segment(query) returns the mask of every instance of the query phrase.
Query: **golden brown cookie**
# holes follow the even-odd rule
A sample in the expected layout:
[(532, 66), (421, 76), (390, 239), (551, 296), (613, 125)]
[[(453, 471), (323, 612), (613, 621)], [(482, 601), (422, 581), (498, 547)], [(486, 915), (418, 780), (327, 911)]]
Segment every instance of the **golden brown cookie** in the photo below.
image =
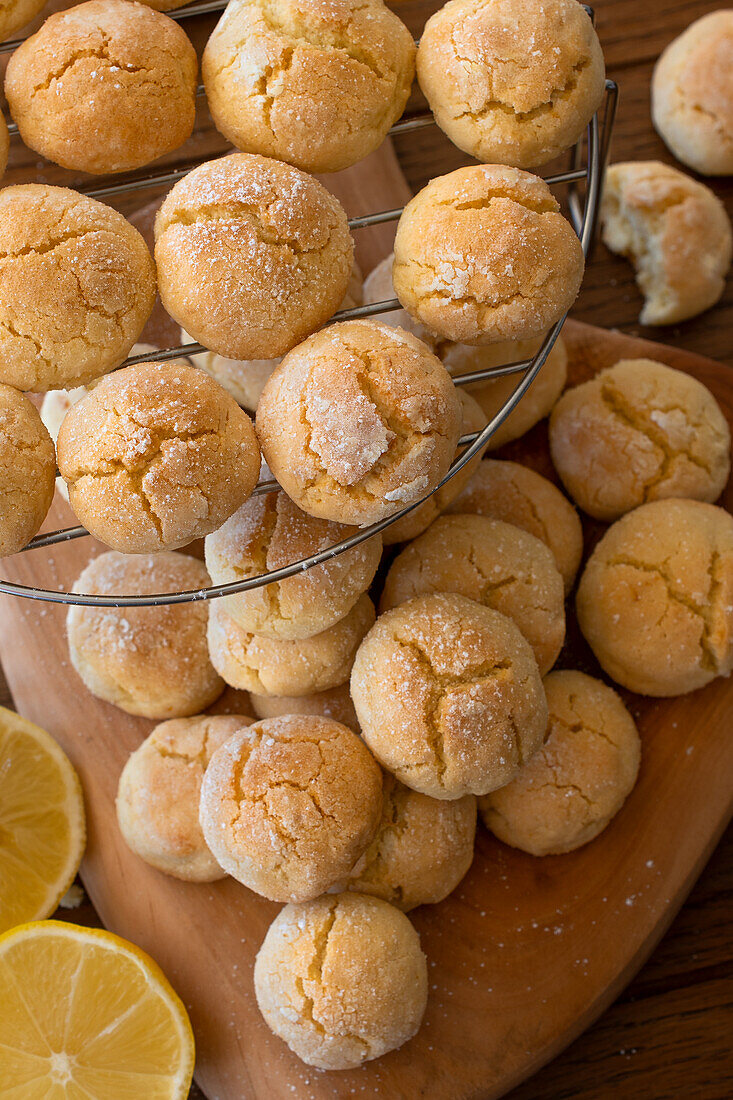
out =
[[(208, 605), (203, 601), (145, 607), (101, 608), (71, 606), (66, 619), (71, 663), (92, 694), (132, 714), (160, 720), (199, 714), (223, 692), (224, 684), (209, 661), (206, 637)], [(149, 595), (197, 589), (208, 586), (209, 578), (202, 563), (187, 555), (172, 552), (129, 556), (109, 551), (92, 560), (76, 580), (73, 591), (104, 596)]]
[(355, 1068), (405, 1044), (419, 1029), (427, 1001), (427, 967), (417, 932), (404, 914), (380, 899), (347, 893), (319, 898), (306, 904), (286, 906), (273, 921), (257, 956), (254, 973), (256, 1000), (268, 1026), (303, 1061), (318, 1068), (333, 1070)]
[(381, 771), (367, 748), (355, 733), (334, 721), (314, 716), (292, 715), (260, 721), (235, 734), (213, 755), (202, 784), (200, 818), (206, 842), (224, 870), (257, 893), (276, 901), (305, 901), (318, 896), (345, 876), (376, 834), (381, 812)]
[(280, 357), (321, 326), (337, 310), (347, 290), (353, 259), (353, 245), (343, 207), (317, 180), (280, 161), (239, 152), (198, 166), (172, 188), (155, 218), (155, 253), (161, 298), (167, 311), (198, 343), (225, 357), (243, 361)]
[(69, 189), (38, 184), (24, 184), (0, 189), (0, 380), (20, 389), (38, 391), (79, 386), (122, 364), (150, 316), (155, 299), (155, 266), (141, 234), (120, 214), (109, 207)]
[(5, 91), (12, 116), (26, 145), (51, 161), (71, 170), (100, 174), (136, 169), (177, 148), (191, 135), (194, 126), (198, 63), (194, 47), (179, 24), (145, 5), (124, 0), (89, 0), (68, 10), (50, 15), (41, 28), (14, 51), (6, 69)]
[(12, 387), (0, 384), (0, 558), (19, 552), (40, 529), (53, 499), (56, 465), (54, 444), (35, 407), (27, 397)]
[(479, 800), (483, 822), (502, 841), (538, 857), (572, 851), (597, 837), (620, 809), (637, 780), (641, 750), (640, 739), (633, 718), (616, 693), (600, 681), (577, 671), (557, 671), (544, 678), (549, 714), (546, 740), (511, 783)]
[(433, 180), (408, 203), (399, 219), (394, 248), (393, 282), (400, 302), (413, 318), (437, 335), (455, 341), (479, 345), (541, 336), (568, 311), (577, 296), (584, 270), (583, 252), (578, 239), (546, 183), (537, 176), (501, 165), (468, 166)]
[(257, 717), (264, 719), (290, 714), (302, 714), (315, 715), (335, 720), (358, 733), (359, 727), (351, 696), (348, 682), (334, 688), (300, 696), (274, 696), (262, 695), (252, 692), (250, 696), (252, 708)]
[(643, 503), (668, 497), (685, 497), (713, 503), (720, 495), (730, 474), (730, 429), (712, 393), (696, 378), (651, 359), (624, 359), (563, 395), (551, 413), (549, 437), (553, 464), (570, 495), (583, 510), (597, 519), (611, 521)]
[(218, 528), (247, 498), (258, 481), (260, 463), (259, 450), (251, 421), (230, 395), (204, 373), (184, 364), (151, 362), (125, 368), (106, 378), (66, 414), (58, 435), (58, 470), (66, 481), (72, 508), (89, 531), (106, 544), (129, 554), (180, 548)]
[(602, 49), (589, 15), (576, 0), (451, 0), (428, 19), (420, 41), (417, 59), (418, 79), (439, 126), (459, 148), (481, 161), (534, 169), (555, 158), (578, 141), (604, 97), (605, 69)]
[(697, 501), (669, 499), (645, 504), (621, 517), (606, 533), (593, 552), (582, 575), (577, 594), (578, 624), (604, 670), (618, 683), (643, 695), (673, 696), (697, 690), (718, 676), (728, 676), (733, 668), (733, 517), (721, 508)]
[(415, 67), (415, 46), (409, 30), (380, 0), (236, 0), (230, 3), (206, 45), (201, 66), (208, 102), (216, 127), (239, 149), (278, 158), (309, 172), (335, 172), (354, 164), (376, 149), (402, 113), (410, 93)]
[(542, 541), (518, 527), (480, 515), (463, 514), (439, 517), (426, 532), (404, 549), (393, 562), (385, 581), (379, 610), (387, 611), (414, 597), (436, 592), (452, 592), (501, 612), (517, 625), (533, 650), (541, 675), (549, 671), (559, 654), (565, 635), (564, 586), (551, 551)]
[(514, 623), (502, 614), (459, 595), (440, 593), (417, 597), (380, 616), (358, 650), (351, 676), (351, 692), (364, 739), (384, 767), (410, 788), (438, 799), (457, 799), (468, 793), (484, 794), (507, 783), (542, 742), (548, 718), (544, 691), (532, 650)]
[(116, 809), (119, 826), (127, 845), (143, 860), (160, 871), (186, 881), (209, 882), (224, 877), (225, 873), (219, 866), (206, 845), (199, 821), (199, 805), (201, 784), (205, 770), (214, 752), (241, 728), (252, 723), (252, 718), (230, 715), (200, 716), (170, 720), (157, 726), (128, 760), (120, 776), (116, 801)]
[(44, 0), (8, 0), (0, 10), (0, 41), (4, 41), (13, 37), (14, 33), (19, 30), (34, 19), (44, 7)]
[(0, 111), (0, 178), (1, 180), (7, 167), (9, 152), (9, 135), (6, 120)]

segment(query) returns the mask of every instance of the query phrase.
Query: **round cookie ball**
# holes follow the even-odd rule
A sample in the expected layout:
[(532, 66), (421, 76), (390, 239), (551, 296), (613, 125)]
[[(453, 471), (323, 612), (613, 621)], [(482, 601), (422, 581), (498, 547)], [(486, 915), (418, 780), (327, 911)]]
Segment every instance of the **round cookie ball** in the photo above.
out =
[(256, 716), (263, 719), (277, 717), (281, 715), (296, 714), (315, 715), (335, 720), (358, 733), (359, 727), (351, 696), (348, 682), (334, 688), (301, 696), (270, 696), (251, 693), (250, 698), (252, 707)]
[(238, 148), (283, 160), (311, 173), (335, 172), (357, 163), (380, 145), (394, 122), (401, 116), (411, 90), (415, 68), (415, 46), (408, 28), (379, 0), (281, 0), (272, 5), (264, 0), (236, 0), (230, 3), (207, 43), (201, 64), (209, 107), (217, 129)]
[(199, 821), (200, 788), (205, 770), (214, 752), (242, 727), (251, 723), (252, 719), (240, 716), (200, 716), (170, 720), (157, 726), (136, 751), (131, 754), (120, 776), (116, 801), (118, 825), (128, 847), (149, 865), (176, 878), (194, 882), (212, 882), (225, 876), (206, 844)]
[(642, 325), (654, 326), (674, 324), (693, 317), (714, 305), (723, 294), (733, 248), (731, 223), (723, 204), (709, 188), (680, 171), (659, 161), (615, 163), (606, 172), (600, 215), (603, 241), (611, 251), (626, 256), (634, 265), (637, 284), (645, 300), (639, 318)]
[(0, 111), (0, 179), (2, 178), (7, 167), (9, 152), (9, 135), (6, 121), (3, 114)]
[(56, 460), (54, 446), (36, 408), (26, 396), (10, 386), (0, 384), (0, 558), (19, 552), (38, 533), (52, 502), (55, 482)]
[[(394, 261), (394, 254), (390, 253), (371, 271), (364, 281), (363, 300), (365, 305), (380, 303), (397, 299), (392, 278), (392, 272)], [(398, 308), (371, 316), (371, 320), (411, 332), (425, 343), (438, 355), (437, 348), (441, 341), (411, 317), (405, 309)]]
[(365, 525), (385, 518), (421, 498), (445, 476), (454, 457), (461, 430), (461, 404), (448, 374), (428, 348), (411, 334), (371, 321), (349, 321), (331, 325), (309, 338), (285, 358), (265, 386), (257, 410), (256, 427), (266, 462), (286, 493), (307, 513), (342, 523)]
[(445, 899), (458, 885), (473, 862), (477, 810), (475, 797), (471, 795), (448, 801), (431, 798), (406, 787), (386, 772), (384, 778), (382, 819), (376, 836), (343, 885), (345, 889), (380, 897), (406, 912), (420, 905), (437, 903)]
[(651, 82), (651, 110), (653, 124), (662, 139), (678, 160), (704, 175), (733, 175), (733, 83), (730, 78), (733, 67), (733, 11), (726, 9), (708, 13), (690, 24), (687, 29), (667, 46), (656, 63)]
[(258, 1006), (271, 1030), (305, 1063), (328, 1070), (351, 1069), (400, 1047), (417, 1033), (427, 1004), (427, 966), (417, 933), (405, 914), (380, 899), (359, 894), (348, 893), (320, 898), (302, 905), (287, 905), (277, 916), (270, 927), (255, 961), (254, 980)]
[[(467, 486), (481, 461), (485, 448), (483, 448), (468, 463), (422, 503), (386, 528), (381, 535), (385, 546), (410, 541), (425, 531), (440, 514), (445, 511), (458, 494)], [(463, 389), (456, 389), (462, 410), (462, 436), (477, 433), (485, 427), (488, 421), (477, 401)], [(462, 454), (466, 448), (460, 445), (456, 452), (456, 459)]]
[(617, 521), (598, 543), (583, 572), (577, 594), (578, 625), (607, 675), (632, 691), (651, 696), (674, 696), (697, 690), (718, 676), (728, 676), (733, 668), (733, 517), (721, 508), (697, 501), (669, 499), (642, 505)]
[(338, 308), (348, 288), (354, 250), (346, 215), (338, 200), (313, 178), (282, 162), (240, 152), (198, 166), (172, 188), (157, 214), (155, 224), (155, 255), (163, 307), (201, 344), (223, 356), (241, 361), (280, 357), (327, 321)]
[(439, 126), (458, 147), (480, 161), (530, 168), (537, 168), (560, 155), (582, 137), (588, 123), (601, 104), (605, 89), (605, 69), (602, 49), (590, 17), (577, 0), (450, 0), (426, 22), (416, 59), (419, 82)]
[(335, 721), (314, 716), (290, 715), (257, 722), (234, 735), (215, 753), (204, 775), (199, 816), (207, 843), (223, 869), (252, 890), (275, 901), (305, 901), (318, 896), (345, 876), (373, 839), (380, 819), (382, 779), (380, 769), (359, 736)]
[[(376, 535), (341, 554), (286, 579), (225, 597), (226, 610), (246, 632), (280, 640), (306, 639), (334, 626), (348, 614), (371, 583), (380, 561), (382, 549), (381, 537)], [(205, 549), (207, 567), (215, 585), (244, 580), (294, 563), (345, 539), (355, 533), (351, 528), (314, 517), (302, 511), (282, 492), (273, 492), (252, 497), (218, 530), (206, 538)]]
[(455, 799), (467, 794), (485, 794), (509, 782), (532, 753), (541, 745), (546, 728), (547, 707), (537, 664), (530, 647), (514, 623), (504, 615), (460, 595), (440, 593), (417, 597), (380, 616), (358, 650), (351, 676), (351, 692), (364, 739), (384, 768), (407, 786), (437, 799)]
[(554, 407), (550, 421), (549, 441), (553, 463), (567, 491), (584, 511), (597, 519), (611, 521), (643, 503), (668, 497), (685, 497), (713, 503), (721, 494), (730, 473), (730, 429), (714, 396), (702, 383), (685, 373), (649, 359), (625, 359), (565, 393)]
[(259, 477), (260, 457), (252, 422), (229, 395), (204, 373), (184, 364), (150, 362), (128, 367), (104, 379), (66, 414), (58, 435), (58, 467), (67, 485), (71, 506), (89, 532), (113, 548), (130, 554), (180, 548), (218, 528), (251, 493)]
[(427, 531), (403, 550), (393, 562), (385, 581), (379, 610), (387, 611), (414, 597), (436, 592), (452, 592), (499, 611), (514, 622), (532, 647), (541, 675), (549, 671), (559, 655), (565, 637), (564, 586), (551, 551), (543, 542), (518, 527), (479, 515), (464, 514), (439, 517)]
[[(209, 661), (206, 635), (208, 608), (204, 601), (159, 606), (116, 608), (70, 607), (67, 616), (67, 630), (71, 663), (91, 693), (131, 714), (158, 720), (195, 715), (207, 708), (223, 692), (224, 684)], [(174, 552), (130, 556), (108, 551), (90, 562), (74, 584), (73, 591), (104, 596), (145, 595), (205, 588), (210, 582), (203, 564), (190, 556)]]
[(544, 180), (531, 174), (499, 165), (479, 165), (463, 168), (433, 180), (408, 203), (399, 219), (394, 248), (393, 280), (398, 299), (411, 316), (435, 334), (454, 341), (479, 345), (541, 336), (570, 309), (577, 295), (585, 268), (581, 244)]
[(69, 388), (91, 381), (123, 363), (152, 312), (156, 294), (155, 265), (141, 234), (120, 214), (106, 205), (68, 189), (38, 184), (24, 184), (0, 189), (0, 380), (23, 390), (42, 391), (57, 388)]
[(599, 835), (619, 810), (635, 785), (640, 763), (641, 745), (635, 722), (616, 692), (600, 681), (577, 671), (557, 671), (544, 678), (549, 714), (546, 740), (511, 783), (479, 800), (483, 822), (501, 841), (536, 856), (559, 854), (579, 848)]
[(181, 145), (193, 133), (198, 66), (196, 53), (187, 35), (176, 22), (144, 5), (126, 0), (89, 0), (70, 9), (50, 15), (41, 28), (14, 51), (6, 67), (5, 90), (11, 114), (26, 145), (53, 162), (71, 170), (99, 174), (131, 170), (147, 164)]
[(484, 459), (467, 487), (446, 510), (450, 513), (465, 513), (481, 515), (513, 525), (526, 531), (546, 544), (553, 553), (556, 565), (563, 578), (566, 594), (572, 587), (581, 561), (583, 548), (583, 534), (580, 520), (576, 511), (564, 495), (549, 481), (529, 468), (514, 462)]
[(211, 661), (224, 680), (233, 687), (263, 695), (295, 695), (312, 693), (335, 687), (348, 681), (357, 648), (375, 620), (375, 609), (367, 594), (360, 597), (346, 617), (318, 634), (297, 640), (287, 640), (264, 637), (244, 630), (229, 613), (226, 597), (213, 601), (209, 616), (208, 641)]
[(8, 0), (0, 10), (0, 42), (12, 38), (14, 33), (30, 22), (40, 13), (44, 6), (44, 0)]

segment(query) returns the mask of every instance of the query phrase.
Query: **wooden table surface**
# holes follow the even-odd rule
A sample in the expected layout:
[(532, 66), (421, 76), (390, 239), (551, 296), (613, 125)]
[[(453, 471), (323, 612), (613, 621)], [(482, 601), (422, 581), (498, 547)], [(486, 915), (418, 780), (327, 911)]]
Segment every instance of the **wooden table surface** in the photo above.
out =
[[(701, 1100), (728, 1100), (733, 1094), (733, 1061), (730, 1055), (730, 1036), (733, 1032), (733, 956), (731, 930), (733, 914), (733, 837), (729, 830), (659, 948), (625, 992), (604, 1016), (563, 1054), (511, 1094), (510, 1100), (677, 1100), (683, 1096)], [(648, 87), (653, 64), (661, 49), (694, 19), (722, 5), (701, 0), (596, 0), (596, 20), (610, 75), (620, 84), (620, 103), (611, 155), (612, 160), (657, 159), (675, 163), (650, 126)], [(678, 345), (733, 365), (733, 278), (722, 301), (714, 310), (673, 329), (644, 330), (637, 322), (640, 300), (629, 265), (597, 244), (573, 315), (581, 320)], [(396, 148), (409, 183), (416, 190), (428, 180), (467, 161), (432, 128), (397, 140)], [(395, 0), (394, 7), (417, 34), (428, 14), (438, 6), (435, 0)], [(94, 924), (97, 918), (87, 902), (77, 911), (59, 911), (59, 917)], [(733, 179), (712, 184), (733, 217)], [(207, 137), (208, 155), (224, 147), (211, 134)], [(0, 673), (0, 702), (13, 705)], [(54, 168), (44, 173), (49, 182), (56, 182)], [(194, 1087), (190, 1097), (202, 1100), (202, 1094)], [(27, 166), (36, 160), (30, 155), (23, 159)], [(411, 109), (421, 104), (417, 95)]]

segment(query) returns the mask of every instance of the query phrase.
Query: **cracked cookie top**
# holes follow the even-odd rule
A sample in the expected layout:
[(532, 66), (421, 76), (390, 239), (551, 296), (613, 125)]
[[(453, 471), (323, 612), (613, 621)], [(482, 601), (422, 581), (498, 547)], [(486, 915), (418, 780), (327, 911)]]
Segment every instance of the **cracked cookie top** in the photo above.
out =
[(89, 0), (66, 11), (51, 15), (39, 30), (14, 51), (7, 66), (5, 89), (11, 113), (25, 144), (48, 159), (68, 169), (99, 174), (136, 169), (177, 148), (192, 134), (195, 117), (197, 62), (195, 50), (184, 31), (174, 21), (145, 5), (121, 0)]
[(529, 468), (512, 461), (485, 459), (480, 464), (469, 485), (448, 508), (448, 513), (468, 513), (488, 516), (523, 529), (542, 541), (552, 550), (558, 569), (563, 577), (566, 593), (571, 589), (581, 561), (583, 548), (583, 535), (581, 523), (576, 511), (560, 490), (548, 480)]
[(0, 385), (0, 557), (11, 555), (21, 550), (39, 530), (51, 505), (54, 493), (56, 460), (53, 442), (36, 408), (26, 396), (10, 386)]
[(514, 622), (532, 647), (541, 675), (547, 673), (557, 659), (565, 637), (564, 586), (551, 551), (543, 542), (519, 527), (480, 515), (440, 516), (424, 533), (401, 552), (392, 564), (385, 581), (380, 607), (383, 612), (417, 596), (435, 592), (453, 592), (499, 611)]
[(639, 769), (641, 745), (635, 722), (618, 695), (603, 682), (577, 671), (556, 671), (543, 680), (550, 714), (545, 742), (510, 784), (479, 800), (481, 815), (487, 827), (504, 842), (538, 857), (571, 851), (591, 841), (608, 825), (634, 787)]
[(730, 427), (711, 392), (699, 380), (652, 359), (623, 360), (565, 393), (551, 411), (549, 439), (553, 463), (568, 492), (585, 512), (600, 520), (611, 521), (643, 503), (667, 497), (681, 497), (713, 502), (720, 496), (730, 473)]
[(475, 796), (469, 795), (451, 800), (435, 799), (404, 786), (389, 773), (384, 773), (382, 817), (377, 835), (342, 885), (344, 889), (377, 896), (405, 911), (421, 905), (441, 902), (454, 890), (467, 872), (473, 860), (477, 809)]
[(154, 306), (156, 288), (154, 263), (142, 236), (121, 214), (107, 206), (70, 189), (34, 184), (9, 186), (0, 191), (0, 380), (21, 389), (41, 392), (56, 388), (68, 388), (89, 382), (122, 363), (139, 336)]
[(695, 21), (664, 50), (656, 64), (651, 81), (652, 120), (657, 131), (678, 160), (704, 175), (733, 175), (733, 86), (731, 82), (733, 67), (733, 11), (728, 9), (711, 12)]
[(461, 431), (461, 406), (452, 381), (438, 359), (413, 334), (371, 321), (347, 321), (321, 330), (287, 355), (265, 386), (258, 406), (256, 426), (267, 464), (289, 496), (308, 513), (342, 523), (365, 524), (385, 518), (426, 495), (448, 471)]
[(650, 696), (674, 696), (698, 689), (718, 676), (728, 676), (733, 668), (733, 517), (720, 507), (692, 500), (668, 499), (641, 505), (618, 520), (598, 543), (582, 575), (577, 594), (577, 611), (580, 627), (600, 663), (609, 676), (628, 689)]
[(333, 719), (358, 733), (359, 729), (358, 722), (351, 698), (348, 682), (331, 689), (299, 696), (269, 696), (251, 692), (250, 697), (251, 706), (255, 714), (262, 719), (292, 714), (310, 714)]
[(547, 707), (539, 671), (531, 647), (511, 620), (501, 613), (460, 595), (438, 593), (416, 597), (380, 616), (358, 650), (351, 676), (351, 691), (363, 737), (382, 765), (408, 787), (436, 798), (453, 799), (469, 793), (484, 794), (506, 784), (542, 742), (547, 722)]
[(254, 979), (257, 1003), (269, 1027), (307, 1064), (330, 1070), (354, 1068), (401, 1046), (417, 1033), (427, 1003), (427, 966), (417, 931), (403, 913), (380, 899), (351, 892), (284, 907), (271, 925), (255, 960)]
[[(187, 603), (148, 607), (113, 608), (71, 606), (66, 619), (71, 662), (91, 693), (129, 712), (149, 718), (162, 719), (199, 714), (220, 695), (225, 685), (210, 663), (206, 638), (208, 604), (200, 600)], [(170, 552), (144, 555), (126, 555), (107, 551), (90, 562), (75, 583), (73, 591), (107, 596), (144, 595), (192, 590), (207, 586), (210, 580), (202, 563), (188, 555)]]
[[(289, 578), (225, 597), (227, 611), (245, 631), (280, 640), (305, 639), (332, 627), (347, 615), (370, 585), (380, 561), (382, 550), (382, 537), (378, 534), (345, 552), (305, 571), (301, 570)], [(282, 491), (253, 496), (220, 528), (206, 539), (205, 550), (207, 566), (214, 583), (226, 583), (250, 578), (295, 563), (355, 534), (349, 526), (314, 517), (303, 511)], [(282, 441), (287, 445), (293, 443), (286, 434)]]
[[(230, 614), (228, 598), (212, 601), (208, 627), (209, 653), (214, 666), (228, 684), (236, 688), (268, 696), (298, 696), (335, 687), (348, 681), (356, 650), (375, 620), (375, 611), (371, 599), (364, 593), (345, 617), (328, 628), (310, 637), (293, 640), (267, 637), (244, 629)], [(292, 713), (287, 709), (277, 713)]]
[(724, 205), (708, 187), (675, 168), (658, 161), (618, 163), (610, 166), (606, 173), (600, 214), (603, 240), (611, 251), (626, 256), (634, 266), (637, 284), (645, 300), (639, 319), (643, 325), (666, 325), (689, 319), (714, 305), (723, 293), (733, 250), (733, 232)]
[(172, 188), (157, 214), (155, 224), (155, 252), (161, 297), (166, 310), (201, 344), (227, 358), (244, 360), (277, 358), (287, 352), (331, 317), (346, 295), (353, 263), (353, 245), (345, 212), (336, 198), (312, 177), (287, 164), (261, 156), (237, 153), (198, 166)]
[(202, 784), (200, 817), (206, 841), (223, 869), (255, 892), (276, 901), (304, 901), (318, 896), (345, 876), (373, 839), (380, 819), (382, 791), (381, 770), (363, 742), (355, 733), (335, 721), (314, 716), (290, 715), (257, 722), (236, 734), (213, 755)]
[(398, 299), (411, 316), (433, 333), (450, 341), (479, 345), (543, 336), (567, 312), (577, 296), (585, 267), (581, 244), (546, 183), (535, 175), (502, 165), (478, 165), (463, 168), (432, 180), (406, 206), (398, 223), (394, 249), (393, 281)]
[(259, 477), (260, 457), (253, 425), (234, 399), (205, 373), (182, 363), (149, 362), (123, 369), (104, 379), (66, 414), (58, 436), (58, 467), (68, 487), (71, 506), (87, 529), (106, 544), (129, 554), (183, 547), (219, 527), (251, 493)]
[(116, 801), (117, 818), (122, 835), (129, 847), (148, 864), (170, 875), (187, 881), (208, 882), (221, 878), (225, 875), (206, 845), (199, 821), (200, 788), (205, 770), (214, 752), (241, 728), (253, 722), (250, 717), (223, 715), (203, 715), (194, 717), (170, 720), (157, 726), (127, 761), (120, 776)]
[(451, 0), (427, 21), (420, 43), (417, 58), (418, 80), (439, 125), (457, 146), (480, 161), (530, 168), (537, 168), (561, 154), (578, 140), (603, 99), (605, 71), (602, 49), (588, 14), (576, 0)]
[(233, 0), (208, 41), (201, 65), (209, 105), (216, 127), (238, 148), (281, 159), (309, 172), (334, 172), (351, 166), (377, 148), (405, 107), (414, 77), (416, 52), (412, 36), (400, 19), (379, 0)]

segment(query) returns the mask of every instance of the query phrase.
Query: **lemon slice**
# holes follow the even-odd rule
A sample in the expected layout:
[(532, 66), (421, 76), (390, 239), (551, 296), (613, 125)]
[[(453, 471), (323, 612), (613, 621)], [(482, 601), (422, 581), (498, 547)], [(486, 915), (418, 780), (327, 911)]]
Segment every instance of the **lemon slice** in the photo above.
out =
[(19, 926), (0, 937), (0, 1094), (3, 1100), (184, 1100), (188, 1096), (194, 1064), (194, 1040), (185, 1008), (158, 966), (140, 949), (109, 932), (53, 921), (43, 921)]
[(80, 864), (85, 842), (84, 808), (79, 780), (68, 758), (49, 734), (6, 708), (0, 707), (0, 933), (20, 923), (45, 918), (53, 912), (74, 878)]

